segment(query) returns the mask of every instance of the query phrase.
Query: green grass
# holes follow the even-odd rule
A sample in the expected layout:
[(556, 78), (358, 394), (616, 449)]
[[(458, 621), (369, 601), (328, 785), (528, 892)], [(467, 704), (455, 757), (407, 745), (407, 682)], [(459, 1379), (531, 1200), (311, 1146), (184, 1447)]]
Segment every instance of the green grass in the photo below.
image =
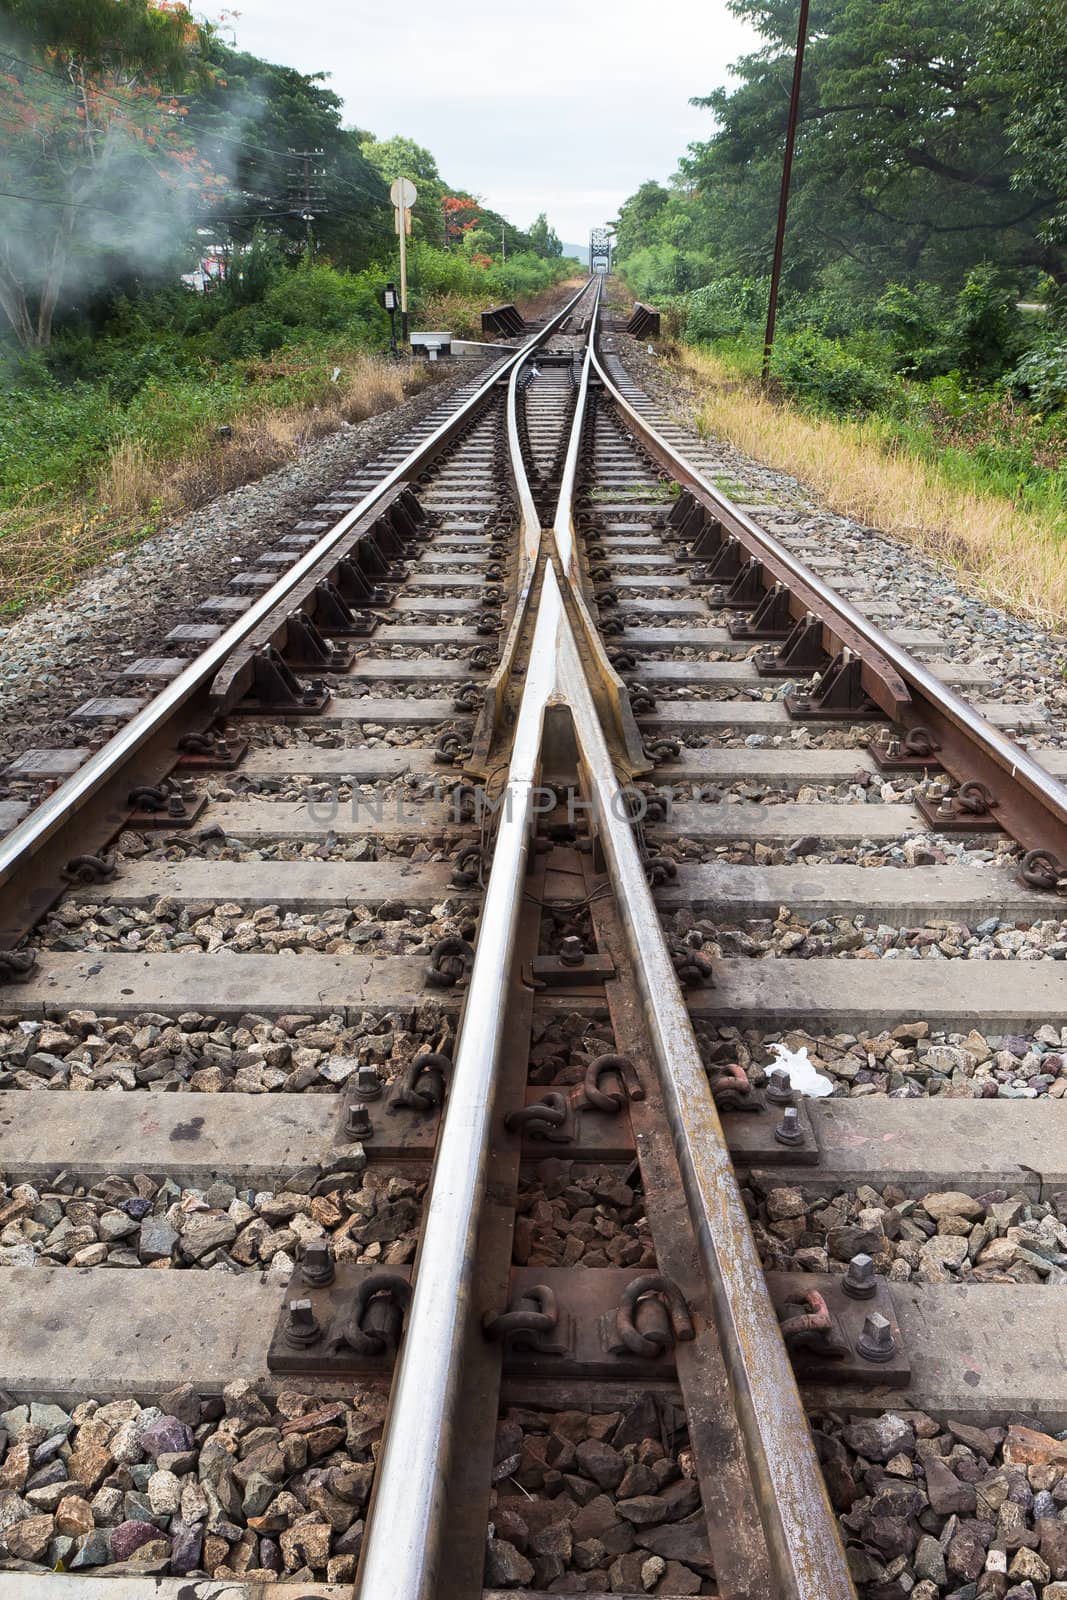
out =
[[(945, 481), (963, 491), (997, 495), (1015, 501), (1022, 509), (1048, 518), (1063, 517), (1067, 509), (1067, 416), (1040, 417), (1021, 402), (1013, 401), (1002, 386), (968, 387), (957, 373), (922, 383), (894, 377), (888, 403), (864, 414), (865, 432), (888, 451), (901, 449), (934, 466)], [(691, 348), (708, 350), (729, 372), (729, 378), (751, 384), (759, 379), (762, 351), (758, 336), (745, 334)], [(798, 394), (778, 369), (777, 391), (814, 416), (851, 416), (806, 394)]]
[(627, 487), (616, 487), (594, 488), (590, 494), (591, 501), (609, 503), (613, 502), (622, 503), (630, 501), (640, 503), (666, 503), (677, 497), (676, 486), (656, 480), (645, 485), (634, 485)]
[[(320, 434), (383, 409), (439, 374), (417, 358), (389, 365), (378, 359), (388, 346), (388, 320), (375, 298), (386, 268), (351, 275), (321, 264), (286, 269), (268, 256), (245, 258), (257, 268), (231, 289), (204, 298), (178, 287), (116, 304), (103, 328), (61, 327), (50, 351), (25, 357), (0, 340), (0, 614), (12, 614), (62, 589), (82, 568), (154, 533), (168, 518), (279, 465)], [(479, 267), (466, 258), (417, 245), (411, 259), (413, 325), (427, 326), (443, 308), (475, 327), (483, 307), (500, 300), (547, 293), (573, 270), (573, 263), (517, 255), (507, 266)]]

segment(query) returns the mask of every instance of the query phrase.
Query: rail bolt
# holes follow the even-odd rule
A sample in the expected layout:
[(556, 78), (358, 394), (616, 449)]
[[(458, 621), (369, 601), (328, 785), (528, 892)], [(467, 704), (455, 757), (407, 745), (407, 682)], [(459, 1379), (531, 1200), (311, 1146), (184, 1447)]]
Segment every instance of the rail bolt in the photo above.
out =
[(875, 1295), (877, 1284), (874, 1263), (871, 1257), (865, 1253), (858, 1253), (852, 1257), (842, 1283), (842, 1290), (853, 1299), (866, 1299)]
[(321, 1329), (313, 1311), (311, 1301), (307, 1299), (297, 1299), (290, 1301), (284, 1332), (286, 1340), (294, 1345), (308, 1345), (317, 1341), (321, 1336)]
[(783, 1067), (776, 1067), (770, 1072), (765, 1090), (765, 1097), (770, 1103), (785, 1106), (794, 1105), (794, 1095), (790, 1078), (788, 1073)]
[(559, 959), (564, 965), (577, 967), (584, 964), (586, 953), (581, 938), (573, 935), (568, 935), (561, 940), (558, 951)]
[(346, 1107), (346, 1118), (344, 1131), (346, 1138), (361, 1140), (369, 1139), (373, 1133), (369, 1109), (366, 1104), (350, 1104)]
[(866, 1360), (877, 1363), (884, 1363), (891, 1360), (897, 1349), (890, 1322), (882, 1313), (874, 1312), (866, 1316), (862, 1332), (857, 1340), (856, 1347), (859, 1354)]
[(328, 1241), (324, 1239), (315, 1239), (308, 1242), (302, 1254), (301, 1263), (302, 1276), (305, 1282), (314, 1286), (324, 1286), (333, 1281), (335, 1274), (333, 1257)]
[(799, 1112), (796, 1106), (791, 1105), (784, 1108), (781, 1122), (774, 1130), (774, 1137), (777, 1142), (789, 1146), (798, 1145), (804, 1142), (805, 1134), (799, 1118)]
[(382, 1083), (373, 1065), (365, 1064), (357, 1068), (353, 1089), (354, 1094), (359, 1100), (368, 1101), (379, 1099), (382, 1093)]

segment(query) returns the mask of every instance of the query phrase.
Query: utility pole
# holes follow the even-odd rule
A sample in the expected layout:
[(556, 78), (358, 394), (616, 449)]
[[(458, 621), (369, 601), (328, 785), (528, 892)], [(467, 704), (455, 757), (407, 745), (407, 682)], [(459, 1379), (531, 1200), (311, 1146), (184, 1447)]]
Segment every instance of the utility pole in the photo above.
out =
[(801, 0), (781, 184), (761, 373), (761, 385), (765, 390), (768, 384), (771, 353), (773, 347), (788, 205), (798, 114), (810, 0)]
[(324, 191), (319, 180), (325, 176), (324, 151), (320, 149), (299, 151), (290, 148), (288, 153), (295, 166), (290, 178), (290, 202), (294, 211), (305, 222), (307, 255), (310, 261), (313, 251), (313, 222), (316, 216), (324, 214), (326, 208)]
[(502, 219), (501, 226), (501, 248), (502, 264), (506, 264), (505, 226), (505, 225)]

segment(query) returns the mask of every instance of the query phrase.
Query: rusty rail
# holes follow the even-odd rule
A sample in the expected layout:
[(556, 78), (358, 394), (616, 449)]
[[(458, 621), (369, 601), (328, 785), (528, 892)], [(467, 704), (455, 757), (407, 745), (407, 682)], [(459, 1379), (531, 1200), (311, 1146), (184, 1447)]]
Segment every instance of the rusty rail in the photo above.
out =
[(1019, 745), (988, 723), (963, 699), (822, 580), (783, 545), (720, 492), (628, 402), (611, 379), (598, 352), (594, 351), (593, 365), (605, 389), (644, 449), (689, 491), (693, 502), (762, 569), (756, 576), (768, 595), (777, 583), (785, 587), (791, 616), (796, 620), (813, 615), (829, 657), (847, 650), (861, 665), (861, 686), (872, 703), (902, 729), (926, 729), (932, 736), (937, 762), (959, 783), (977, 780), (990, 791), (992, 812), (1000, 826), (1028, 850), (1050, 851), (1059, 863), (1067, 863), (1067, 789)]

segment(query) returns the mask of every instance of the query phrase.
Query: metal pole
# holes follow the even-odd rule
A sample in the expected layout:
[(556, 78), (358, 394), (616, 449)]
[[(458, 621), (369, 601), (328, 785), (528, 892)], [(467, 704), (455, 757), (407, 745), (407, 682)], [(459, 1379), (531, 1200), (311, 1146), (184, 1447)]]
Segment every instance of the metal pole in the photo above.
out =
[(778, 212), (761, 373), (761, 386), (767, 388), (771, 351), (773, 345), (793, 158), (794, 152), (810, 0), (801, 0), (795, 57)]
[(408, 311), (406, 233), (408, 212), (406, 206), (401, 205), (398, 209), (399, 227), (399, 242), (401, 309), (401, 334), (403, 343), (407, 345), (409, 328)]

